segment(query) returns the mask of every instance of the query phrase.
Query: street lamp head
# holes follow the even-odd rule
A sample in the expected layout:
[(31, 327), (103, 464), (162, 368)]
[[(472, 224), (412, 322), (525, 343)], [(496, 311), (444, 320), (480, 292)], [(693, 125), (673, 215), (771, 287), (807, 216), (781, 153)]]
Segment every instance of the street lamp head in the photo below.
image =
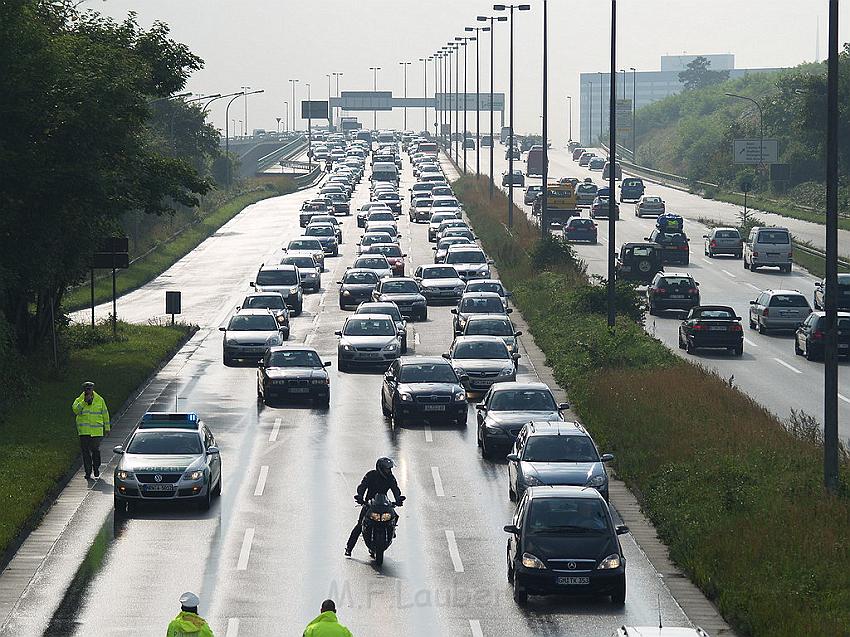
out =
[(489, 27), (484, 27), (480, 29), (480, 30), (484, 32), (488, 32), (492, 29)]
[(464, 30), (468, 32), (474, 31), (477, 29), (473, 27), (465, 27)]
[(629, 67), (629, 70), (634, 71), (636, 71), (636, 68), (633, 67)]
[(498, 16), (497, 18), (496, 16), (496, 21), (506, 21), (508, 20), (507, 16)]
[(506, 5), (502, 4), (494, 4), (493, 6), (493, 10), (498, 11), (503, 11), (507, 9)]
[(476, 41), (478, 37), (472, 36), (467, 39), (470, 41)]
[(480, 21), (485, 22), (490, 19), (486, 16), (477, 16), (477, 21)]
[(459, 42), (464, 40), (465, 38), (460, 36), (456, 36), (454, 39)]
[(531, 9), (531, 5), (527, 4), (522, 4), (524, 5), (520, 5), (516, 8), (521, 11), (527, 11)]

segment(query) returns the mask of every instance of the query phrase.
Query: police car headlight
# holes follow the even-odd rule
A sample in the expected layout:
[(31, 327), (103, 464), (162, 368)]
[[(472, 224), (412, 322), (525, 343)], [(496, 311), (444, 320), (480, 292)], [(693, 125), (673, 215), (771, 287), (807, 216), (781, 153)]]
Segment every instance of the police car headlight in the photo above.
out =
[(126, 471), (120, 470), (116, 472), (116, 476), (118, 479), (125, 480), (129, 479), (133, 477), (133, 473)]
[(192, 471), (184, 473), (184, 479), (194, 481), (202, 479), (205, 473), (201, 470), (196, 471)]

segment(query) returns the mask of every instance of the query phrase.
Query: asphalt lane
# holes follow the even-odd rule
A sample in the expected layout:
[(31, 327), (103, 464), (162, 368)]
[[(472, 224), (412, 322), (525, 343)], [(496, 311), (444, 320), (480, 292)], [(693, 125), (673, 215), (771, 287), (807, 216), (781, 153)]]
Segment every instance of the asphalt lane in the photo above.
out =
[[(748, 328), (749, 303), (763, 289), (789, 289), (801, 291), (811, 304), (816, 278), (795, 266), (791, 273), (781, 273), (776, 269), (762, 269), (754, 273), (743, 269), (742, 260), (724, 256), (710, 259), (704, 255), (703, 235), (709, 230), (696, 218), (729, 218), (729, 205), (647, 182), (647, 194), (662, 196), (667, 203), (667, 210), (686, 217), (685, 230), (690, 240), (690, 262), (688, 266), (666, 265), (667, 272), (686, 271), (700, 283), (701, 303), (731, 305), (743, 319), (745, 341), (743, 357), (737, 358), (722, 351), (702, 350), (691, 356), (678, 349), (678, 328), (684, 313), (672, 311), (656, 317), (647, 316), (647, 331), (657, 337), (678, 355), (703, 365), (732, 383), (781, 418), (789, 418), (792, 409), (802, 411), (822, 421), (823, 411), (823, 363), (795, 356), (793, 333), (788, 331), (770, 332), (764, 335)], [(623, 242), (644, 241), (655, 225), (655, 218), (636, 218), (632, 203), (621, 204), (616, 231), (618, 249)], [(607, 276), (608, 220), (597, 219), (599, 243), (595, 245), (575, 244), (576, 251), (587, 264), (589, 274)], [(550, 174), (553, 179), (568, 176), (593, 179), (598, 186), (602, 184), (602, 171), (591, 171), (577, 165), (563, 149), (550, 149)], [(839, 360), (839, 434), (843, 440), (850, 438), (850, 361)], [(503, 147), (497, 146), (494, 161), (497, 177), (508, 167), (503, 156)], [(515, 188), (515, 200), (530, 217), (531, 208), (522, 204), (523, 189)], [(482, 149), (482, 166), (489, 164), (488, 150)], [(541, 179), (528, 179), (527, 183), (540, 183)], [(589, 216), (588, 209), (582, 209), (582, 216)], [(524, 172), (525, 161), (518, 164)]]
[[(505, 576), (505, 535), (501, 527), (510, 521), (515, 506), (508, 500), (505, 463), (484, 461), (476, 448), (472, 408), (465, 428), (411, 426), (395, 430), (379, 411), (380, 372), (340, 374), (336, 368), (336, 331), (348, 313), (338, 309), (335, 281), (354, 256), (357, 231), (353, 216), (344, 220), (345, 241), (339, 258), (329, 259), (321, 293), (305, 296), (305, 313), (293, 321), (292, 342), (307, 342), (333, 363), (331, 408), (323, 411), (308, 404), (265, 407), (256, 402), (256, 368), (221, 365), (221, 334), (216, 328), (244, 292), (259, 263), (278, 254), (276, 249), (299, 232), (296, 210), (305, 193), (264, 201), (237, 217), (232, 228), (193, 255), (178, 270), (186, 295), (196, 300), (191, 316), (204, 326), (190, 344), (193, 349), (179, 377), (165, 388), (153, 407), (197, 410), (212, 428), (223, 456), (223, 497), (205, 514), (162, 506), (145, 507), (131, 519), (115, 523), (111, 515), (111, 476), (104, 479), (66, 530), (64, 543), (87, 542), (85, 530), (102, 523), (101, 532), (58, 612), (45, 619), (43, 609), (56, 607), (55, 590), (33, 591), (16, 610), (7, 635), (42, 634), (49, 619), (51, 635), (144, 635), (160, 632), (175, 613), (180, 592), (192, 589), (202, 597), (202, 610), (219, 636), (299, 634), (326, 596), (337, 599), (340, 619), (357, 635), (611, 635), (620, 624), (654, 625), (660, 608), (666, 625), (688, 625), (688, 620), (630, 535), (621, 537), (628, 561), (628, 599), (619, 610), (603, 599), (532, 598), (527, 610), (515, 606)], [(358, 515), (352, 499), (358, 481), (380, 455), (394, 456), (401, 489), (409, 497), (401, 513), (398, 535), (380, 570), (372, 565), (361, 542), (350, 560), (343, 557), (344, 542)], [(431, 307), (427, 321), (412, 324), (410, 354), (441, 354), (452, 341), (450, 308)], [(411, 266), (433, 260), (424, 225), (411, 225), (403, 214), (399, 223)], [(156, 312), (162, 287), (155, 283), (122, 303), (124, 314), (145, 320)], [(368, 185), (365, 179), (356, 192), (353, 209), (368, 199)], [(521, 359), (519, 379), (536, 379), (533, 368)], [(405, 161), (403, 194), (413, 178)]]

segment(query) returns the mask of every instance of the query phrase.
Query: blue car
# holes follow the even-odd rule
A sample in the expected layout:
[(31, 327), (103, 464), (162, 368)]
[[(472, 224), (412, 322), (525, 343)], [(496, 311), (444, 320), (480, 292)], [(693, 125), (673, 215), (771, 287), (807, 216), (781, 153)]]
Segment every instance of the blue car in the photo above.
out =
[(625, 179), (621, 182), (620, 193), (620, 202), (633, 201), (637, 201), (644, 195), (645, 187), (641, 178), (630, 177)]

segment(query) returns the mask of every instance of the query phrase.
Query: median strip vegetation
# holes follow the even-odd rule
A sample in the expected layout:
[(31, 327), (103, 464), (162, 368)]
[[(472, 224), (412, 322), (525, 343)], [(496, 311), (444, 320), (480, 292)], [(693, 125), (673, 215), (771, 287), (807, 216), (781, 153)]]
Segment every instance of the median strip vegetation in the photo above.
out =
[(786, 424), (723, 380), (700, 366), (678, 358), (643, 329), (644, 303), (629, 284), (618, 285), (618, 322), (613, 332), (606, 327), (605, 288), (590, 280), (569, 245), (556, 238), (540, 241), (538, 228), (517, 207), (512, 230), (504, 225), (506, 198), (499, 190), (490, 201), (487, 180), (464, 176), (453, 184), (478, 235), (497, 267), (560, 384), (569, 390), (571, 402), (602, 448), (617, 455), (616, 470), (637, 495), (674, 560), (719, 607), (724, 617), (741, 635), (840, 635), (850, 626), (850, 538), (847, 458), (842, 466), (842, 495), (827, 497), (822, 487), (822, 448), (817, 423), (804, 414), (794, 414)]
[[(72, 325), (60, 335), (59, 370), (52, 365), (51, 356), (19, 358), (14, 382), (17, 397), (7, 396), (2, 402), (4, 408), (0, 423), (3, 432), (0, 443), (0, 555), (5, 554), (14, 540), (34, 522), (34, 515), (45, 502), (52, 498), (72, 467), (79, 462), (79, 444), (71, 404), (80, 393), (81, 383), (86, 380), (96, 381), (96, 390), (106, 399), (114, 421), (120, 408), (161, 364), (172, 356), (194, 330), (185, 324), (165, 327), (118, 323), (118, 338), (113, 341), (111, 323), (105, 322), (95, 327)], [(105, 462), (110, 459), (109, 447), (115, 441), (106, 437), (100, 446)]]

